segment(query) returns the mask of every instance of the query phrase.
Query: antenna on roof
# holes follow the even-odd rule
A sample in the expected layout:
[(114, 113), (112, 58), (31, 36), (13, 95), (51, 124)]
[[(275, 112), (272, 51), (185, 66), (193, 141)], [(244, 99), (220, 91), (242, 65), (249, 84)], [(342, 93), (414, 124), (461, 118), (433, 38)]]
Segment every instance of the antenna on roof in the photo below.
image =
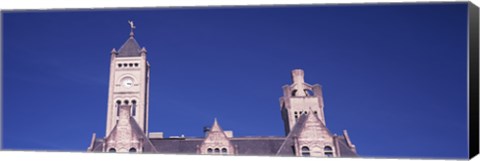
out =
[(133, 37), (134, 36), (134, 32), (133, 31), (136, 27), (135, 28), (134, 24), (132, 20), (128, 20), (128, 24), (129, 23), (131, 28), (130, 37)]

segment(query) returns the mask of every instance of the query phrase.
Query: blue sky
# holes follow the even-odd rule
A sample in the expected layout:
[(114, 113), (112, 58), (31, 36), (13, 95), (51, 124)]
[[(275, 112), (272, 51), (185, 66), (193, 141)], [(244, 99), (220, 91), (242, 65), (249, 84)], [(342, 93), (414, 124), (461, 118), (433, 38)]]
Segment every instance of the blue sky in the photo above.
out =
[(463, 158), (467, 158), (467, 62), (467, 3), (441, 3), (443, 4), (351, 5), (260, 7), (175, 8), (124, 10), (29, 11), (5, 12), (3, 16), (3, 117), (3, 148), (19, 150), (86, 151), (93, 133), (104, 137), (107, 104), (110, 52), (112, 48), (119, 48), (127, 39), (130, 31), (127, 20), (134, 20), (136, 27), (136, 40), (148, 49), (148, 59), (151, 65), (150, 106), (150, 131), (162, 131), (167, 135), (202, 136), (202, 127), (211, 125), (215, 116), (224, 130), (233, 130), (235, 136), (283, 136), (283, 123), (280, 116), (279, 98), (282, 94), (281, 86), (291, 83), (290, 70), (297, 68), (305, 69), (305, 82), (323, 85), (327, 127), (334, 133), (340, 134), (343, 129), (347, 130), (360, 155), (366, 157)]

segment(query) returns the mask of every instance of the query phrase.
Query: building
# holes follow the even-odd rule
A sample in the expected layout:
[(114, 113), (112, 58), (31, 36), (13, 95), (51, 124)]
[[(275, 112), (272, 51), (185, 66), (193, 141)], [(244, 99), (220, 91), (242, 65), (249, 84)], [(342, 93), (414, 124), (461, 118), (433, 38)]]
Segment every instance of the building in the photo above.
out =
[(215, 118), (211, 128), (205, 128), (205, 137), (191, 138), (182, 136), (165, 138), (162, 132), (148, 132), (149, 90), (149, 78), (150, 68), (147, 58), (147, 52), (145, 48), (141, 48), (134, 37), (132, 22), (132, 32), (127, 40), (117, 52), (114, 48), (111, 52), (111, 58), (106, 133), (106, 137), (98, 138), (94, 134), (87, 152), (120, 152), (153, 153), (196, 154), (245, 155), (294, 156), (343, 157), (353, 157), (357, 156), (355, 147), (350, 140), (346, 130), (343, 131), (343, 136), (338, 136), (330, 132), (326, 126), (324, 114), (324, 107), (321, 86), (317, 84), (313, 85), (304, 82), (304, 70), (296, 69), (291, 72), (293, 84), (283, 86), (283, 95), (280, 99), (280, 111), (285, 130), (285, 136), (234, 137), (232, 131), (224, 131)]

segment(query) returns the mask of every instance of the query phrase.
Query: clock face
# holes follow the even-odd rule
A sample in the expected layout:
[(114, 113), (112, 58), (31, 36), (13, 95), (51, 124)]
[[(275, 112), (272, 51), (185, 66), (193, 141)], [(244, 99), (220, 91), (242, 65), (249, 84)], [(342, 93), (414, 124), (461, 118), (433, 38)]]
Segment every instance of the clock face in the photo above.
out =
[(129, 87), (133, 86), (133, 79), (129, 78), (125, 78), (122, 82), (122, 86), (129, 88)]

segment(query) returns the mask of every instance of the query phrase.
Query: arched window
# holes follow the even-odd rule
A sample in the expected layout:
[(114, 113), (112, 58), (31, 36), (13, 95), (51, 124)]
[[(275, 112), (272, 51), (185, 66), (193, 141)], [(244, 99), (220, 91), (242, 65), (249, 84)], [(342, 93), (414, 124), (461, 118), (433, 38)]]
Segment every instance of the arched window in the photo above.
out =
[(131, 63), (130, 62), (129, 67), (132, 67), (133, 65), (133, 63)]
[(303, 146), (301, 149), (301, 152), (302, 156), (307, 157), (311, 156), (310, 155), (310, 150), (307, 146)]
[(212, 148), (208, 148), (207, 151), (208, 154), (211, 154), (213, 152)]
[(126, 67), (128, 66), (127, 63), (124, 63), (123, 66)]
[(135, 67), (139, 67), (137, 66), (140, 64), (136, 63), (134, 65)]
[(333, 151), (332, 147), (328, 146), (325, 146), (324, 148), (324, 152), (325, 156), (329, 157), (333, 157)]
[(134, 148), (130, 148), (129, 151), (129, 152), (133, 153), (138, 151)]
[(219, 148), (215, 148), (214, 151), (215, 154), (219, 154), (220, 153), (220, 149)]
[(227, 153), (227, 149), (226, 148), (222, 148), (222, 153), (225, 154)]
[(313, 96), (313, 92), (311, 90), (305, 89), (304, 91), (307, 97), (308, 96)]
[(329, 146), (325, 146), (324, 150), (327, 151), (332, 151), (332, 148)]
[(129, 104), (129, 101), (128, 100), (124, 100), (124, 104), (127, 105)]
[(108, 152), (112, 152), (112, 153), (116, 152), (116, 149), (114, 148), (110, 148)]
[(118, 67), (122, 67), (122, 64), (118, 64)]
[(135, 116), (136, 114), (136, 102), (137, 104), (136, 100), (132, 100), (132, 110), (131, 108), (132, 112), (132, 116)]
[(119, 109), (121, 102), (122, 101), (118, 100), (116, 102), (116, 108), (117, 112), (116, 110), (116, 115), (119, 116), (120, 112), (120, 107)]
[(296, 96), (297, 89), (296, 91), (296, 89), (292, 91), (292, 96)]

